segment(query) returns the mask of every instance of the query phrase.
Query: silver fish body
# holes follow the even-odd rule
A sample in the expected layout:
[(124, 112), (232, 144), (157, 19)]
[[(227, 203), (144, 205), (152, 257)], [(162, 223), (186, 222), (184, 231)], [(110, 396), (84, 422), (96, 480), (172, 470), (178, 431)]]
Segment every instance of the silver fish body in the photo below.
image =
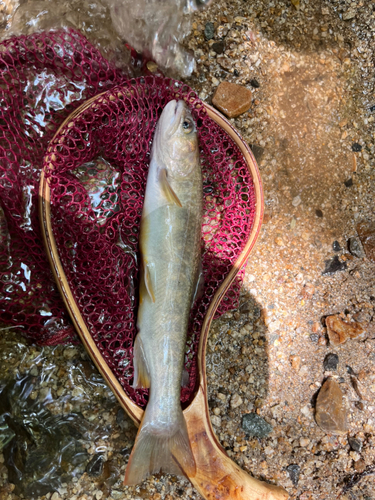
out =
[(137, 484), (150, 474), (161, 471), (169, 473), (194, 475), (195, 465), (188, 438), (186, 426), (180, 403), (181, 382), (189, 315), (199, 277), (200, 261), (200, 243), (202, 212), (202, 181), (196, 129), (189, 110), (183, 101), (170, 101), (164, 109), (157, 126), (154, 139), (141, 223), (140, 246), (142, 262), (138, 317), (137, 323), (138, 331), (134, 348), (134, 387), (150, 387), (150, 396), (129, 462), (125, 478), (125, 484)]

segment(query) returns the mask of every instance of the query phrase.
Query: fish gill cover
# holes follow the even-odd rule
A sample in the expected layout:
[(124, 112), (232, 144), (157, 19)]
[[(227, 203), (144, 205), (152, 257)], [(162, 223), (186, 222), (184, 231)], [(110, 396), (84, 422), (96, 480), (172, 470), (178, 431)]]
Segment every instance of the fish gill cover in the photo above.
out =
[[(198, 130), (203, 177), (204, 213), (202, 224), (203, 293), (192, 309), (187, 343), (185, 364), (190, 374), (189, 386), (182, 389), (181, 400), (186, 403), (192, 396), (195, 384), (197, 347), (204, 316), (215, 292), (226, 276), (246, 243), (252, 227), (255, 207), (254, 187), (243, 156), (227, 134), (207, 116), (201, 102), (189, 87), (179, 82), (157, 76), (146, 76), (130, 80), (113, 66), (80, 34), (72, 30), (61, 30), (10, 39), (0, 44), (0, 322), (18, 327), (21, 334), (36, 343), (46, 345), (79, 342), (54, 282), (43, 245), (38, 214), (38, 193), (40, 174), (47, 148), (58, 128), (71, 112), (86, 100), (108, 90), (101, 102), (97, 100), (64, 128), (64, 141), (60, 134), (51, 144), (45, 166), (53, 165), (51, 176), (52, 225), (60, 257), (76, 301), (91, 334), (105, 359), (126, 392), (138, 404), (144, 408), (147, 400), (147, 390), (134, 391), (130, 386), (133, 377), (132, 348), (136, 330), (138, 271), (138, 233), (154, 129), (163, 107), (171, 98), (185, 99), (192, 111)], [(234, 308), (237, 302), (242, 276), (234, 282), (219, 307), (218, 314)]]

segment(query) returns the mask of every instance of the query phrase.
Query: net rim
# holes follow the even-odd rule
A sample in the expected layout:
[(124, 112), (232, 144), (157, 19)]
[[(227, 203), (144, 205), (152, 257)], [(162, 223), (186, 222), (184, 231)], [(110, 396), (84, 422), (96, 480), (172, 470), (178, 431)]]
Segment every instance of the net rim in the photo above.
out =
[[(58, 253), (57, 247), (52, 228), (50, 202), (49, 169), (53, 168), (53, 164), (44, 162), (39, 185), (39, 213), (44, 244), (54, 277), (63, 300), (77, 332), (82, 342), (99, 371), (110, 387), (121, 405), (137, 426), (141, 422), (144, 410), (131, 400), (111, 370), (93, 339), (87, 327), (80, 311), (76, 303)], [(242, 251), (236, 260), (227, 276), (214, 295), (204, 318), (201, 330), (197, 356), (198, 373), (195, 394), (183, 412), (188, 412), (196, 399), (200, 389), (206, 391), (205, 353), (209, 329), (216, 311), (230, 286), (247, 260), (255, 244), (260, 232), (263, 217), (264, 201), (262, 184), (259, 170), (254, 157), (249, 147), (235, 128), (223, 115), (210, 105), (201, 101), (202, 105), (210, 118), (218, 124), (240, 149), (254, 184), (255, 196), (255, 212), (253, 224), (249, 237)], [(108, 99), (113, 100), (113, 91), (109, 90), (99, 94), (86, 101), (69, 115), (59, 128), (50, 142), (43, 159), (48, 158), (56, 141), (75, 119), (95, 103), (101, 105), (106, 103), (105, 95), (110, 94)]]

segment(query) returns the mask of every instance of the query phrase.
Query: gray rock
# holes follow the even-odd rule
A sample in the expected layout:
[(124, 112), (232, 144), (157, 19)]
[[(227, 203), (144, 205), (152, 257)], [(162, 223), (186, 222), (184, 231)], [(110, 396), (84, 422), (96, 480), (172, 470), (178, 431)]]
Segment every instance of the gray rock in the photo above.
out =
[(352, 450), (357, 452), (360, 453), (362, 449), (362, 442), (358, 439), (352, 437), (348, 437), (348, 442)]
[(204, 33), (206, 40), (210, 40), (214, 38), (214, 32), (215, 34), (214, 25), (212, 22), (206, 22)]
[(358, 258), (362, 258), (364, 257), (364, 253), (359, 239), (355, 237), (351, 237), (348, 241), (348, 246), (350, 253), (354, 256)]
[(244, 415), (242, 419), (242, 429), (250, 436), (262, 438), (266, 436), (272, 432), (273, 427), (261, 417), (255, 413), (250, 413)]
[(300, 473), (300, 466), (299, 466), (296, 464), (292, 464), (288, 466), (287, 465), (286, 469), (293, 484), (296, 487), (298, 484)]
[(338, 355), (333, 353), (328, 353), (330, 354), (327, 354), (324, 360), (323, 365), (325, 371), (332, 371), (337, 370), (339, 359)]

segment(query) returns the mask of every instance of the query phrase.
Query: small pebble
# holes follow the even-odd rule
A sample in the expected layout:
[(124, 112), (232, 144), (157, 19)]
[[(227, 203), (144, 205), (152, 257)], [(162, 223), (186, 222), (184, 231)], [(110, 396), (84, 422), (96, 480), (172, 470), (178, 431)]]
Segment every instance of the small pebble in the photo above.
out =
[(342, 250), (340, 245), (338, 241), (336, 240), (335, 240), (332, 245), (333, 251), (338, 252)]
[(221, 82), (216, 90), (212, 100), (213, 105), (219, 110), (224, 113), (227, 117), (232, 118), (236, 117), (242, 114), (250, 108), (252, 95), (250, 90), (240, 85), (233, 83), (225, 82)]
[(364, 249), (364, 251), (367, 257), (371, 262), (375, 263), (375, 222), (368, 223), (366, 222), (362, 222), (357, 225), (357, 232)]
[(214, 37), (215, 32), (214, 25), (212, 22), (207, 22), (205, 26), (204, 33), (205, 37), (207, 41), (213, 39)]
[(339, 359), (338, 355), (333, 353), (328, 353), (330, 354), (327, 354), (324, 360), (323, 365), (325, 371), (333, 371), (337, 370)]
[(316, 402), (315, 420), (319, 426), (324, 432), (334, 434), (345, 434), (347, 431), (347, 415), (346, 410), (343, 404), (343, 394), (339, 385), (334, 379), (328, 378), (324, 383), (319, 392)]
[(310, 439), (306, 438), (301, 438), (300, 441), (300, 445), (301, 447), (305, 447), (308, 446), (309, 442), (310, 444)]
[(316, 216), (320, 218), (323, 218), (323, 214), (322, 210), (318, 209), (316, 209), (315, 212)]
[(326, 323), (328, 336), (331, 344), (334, 345), (338, 345), (342, 344), (346, 342), (348, 338), (356, 338), (364, 333), (364, 328), (359, 322), (355, 323), (349, 323), (345, 321), (338, 315), (331, 315), (326, 318)]
[(345, 182), (344, 180), (344, 185), (347, 187), (352, 187), (353, 185), (353, 180), (354, 179), (351, 178), (347, 179)]
[(325, 275), (329, 275), (339, 271), (343, 271), (347, 269), (347, 264), (346, 260), (345, 262), (340, 261), (339, 257), (336, 254), (333, 259), (325, 261), (325, 269), (322, 274)]
[(250, 85), (254, 88), (259, 88), (260, 86), (259, 82), (255, 79), (251, 79), (253, 80), (250, 80)]
[(352, 146), (352, 151), (355, 152), (360, 152), (362, 150), (362, 146), (358, 143), (353, 143)]
[(296, 464), (292, 464), (288, 466), (287, 465), (286, 470), (294, 486), (296, 487), (298, 484), (300, 473), (300, 466)]
[(301, 201), (302, 201), (300, 196), (299, 195), (294, 198), (293, 197), (292, 204), (295, 208), (296, 207), (299, 205), (300, 205)]
[(213, 415), (211, 418), (211, 421), (213, 425), (217, 427), (221, 427), (221, 417), (217, 415)]
[(222, 54), (223, 53), (225, 49), (225, 45), (223, 41), (218, 41), (220, 42), (215, 42), (211, 47), (212, 50), (218, 54)]
[(360, 453), (362, 449), (362, 445), (363, 443), (358, 439), (353, 437), (349, 437), (348, 440), (348, 442), (352, 450), (356, 452)]
[(359, 238), (354, 237), (350, 237), (348, 241), (348, 248), (350, 253), (354, 256), (358, 258), (363, 258), (364, 254)]
[(87, 474), (93, 477), (96, 477), (101, 475), (103, 470), (104, 458), (102, 454), (99, 453), (94, 455), (94, 457), (90, 460), (86, 466), (86, 470)]
[(250, 413), (244, 415), (242, 419), (242, 428), (245, 432), (247, 434), (251, 436), (256, 437), (262, 438), (266, 436), (272, 432), (273, 427), (260, 416), (255, 413)]
[(52, 495), (51, 500), (61, 500), (61, 498), (58, 492), (54, 492)]
[(231, 400), (230, 404), (233, 409), (238, 407), (244, 402), (239, 394), (234, 394), (231, 399)]
[(296, 355), (291, 355), (289, 359), (292, 367), (295, 371), (298, 371), (300, 367), (301, 363), (301, 359), (300, 356)]
[(264, 148), (255, 144), (250, 144), (250, 147), (253, 154), (257, 162), (260, 162), (264, 152)]

